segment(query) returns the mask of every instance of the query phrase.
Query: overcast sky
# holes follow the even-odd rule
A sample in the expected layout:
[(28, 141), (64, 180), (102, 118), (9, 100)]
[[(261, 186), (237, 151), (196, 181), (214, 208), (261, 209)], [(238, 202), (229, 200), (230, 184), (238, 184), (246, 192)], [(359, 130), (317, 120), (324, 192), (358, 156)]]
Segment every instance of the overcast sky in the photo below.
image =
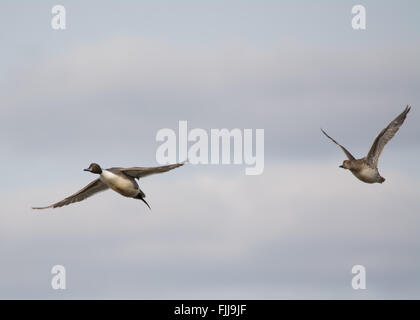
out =
[[(37, 1), (0, 1), (0, 157), (2, 165), (0, 227), (0, 298), (130, 298), (153, 299), (408, 298), (420, 298), (419, 136), (420, 74), (420, 3), (416, 1), (216, 1)], [(75, 192), (95, 178), (83, 170), (93, 161), (105, 166), (156, 166), (156, 132), (165, 127), (177, 131), (179, 120), (187, 120), (190, 129), (265, 129), (265, 171), (260, 176), (245, 176), (244, 165), (187, 165), (165, 174), (148, 177), (139, 182), (152, 208), (151, 213), (141, 201), (127, 199), (109, 191), (68, 207), (34, 212), (31, 207), (51, 204)], [(380, 172), (386, 179), (385, 184), (366, 185), (338, 167), (346, 156), (320, 132), (321, 126), (356, 156), (365, 156), (376, 134), (409, 104), (413, 107), (401, 129), (385, 149), (380, 160)], [(67, 290), (58, 292), (51, 288), (51, 267), (61, 263), (67, 270)], [(367, 13), (367, 30), (358, 32), (351, 28), (351, 7), (363, 3)], [(351, 289), (351, 268), (359, 263), (367, 268), (367, 291)], [(67, 29), (59, 31), (51, 29), (51, 8), (58, 3), (67, 9)]]

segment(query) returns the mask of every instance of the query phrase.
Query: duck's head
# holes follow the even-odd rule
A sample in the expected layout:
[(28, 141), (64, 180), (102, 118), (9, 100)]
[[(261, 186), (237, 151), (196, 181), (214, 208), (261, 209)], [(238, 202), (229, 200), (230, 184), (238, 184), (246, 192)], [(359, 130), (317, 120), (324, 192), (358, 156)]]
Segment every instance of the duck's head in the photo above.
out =
[(350, 169), (351, 165), (349, 160), (344, 160), (342, 165), (338, 166), (341, 168), (346, 169)]
[(102, 169), (101, 168), (98, 164), (94, 163), (91, 163), (89, 167), (89, 168), (83, 170), (86, 171), (96, 174), (100, 174), (102, 173)]

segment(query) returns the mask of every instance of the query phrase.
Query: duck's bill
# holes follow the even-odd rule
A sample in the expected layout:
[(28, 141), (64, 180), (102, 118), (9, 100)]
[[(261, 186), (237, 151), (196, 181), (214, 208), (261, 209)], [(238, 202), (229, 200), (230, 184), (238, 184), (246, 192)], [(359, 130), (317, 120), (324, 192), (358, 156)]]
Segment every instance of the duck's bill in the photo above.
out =
[(85, 169), (83, 170), (89, 172), (93, 171), (89, 168)]
[(346, 168), (342, 165), (340, 165), (339, 168), (341, 168), (345, 169)]

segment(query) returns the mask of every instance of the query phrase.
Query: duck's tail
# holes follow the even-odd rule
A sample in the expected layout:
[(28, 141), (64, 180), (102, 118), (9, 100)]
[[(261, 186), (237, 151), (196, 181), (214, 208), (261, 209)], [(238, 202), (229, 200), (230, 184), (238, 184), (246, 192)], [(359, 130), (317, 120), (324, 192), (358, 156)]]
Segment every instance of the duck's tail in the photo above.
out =
[(140, 199), (142, 201), (147, 205), (150, 210), (151, 210), (151, 207), (150, 206), (145, 199), (144, 200), (145, 194), (141, 191), (140, 191), (136, 198), (136, 199)]

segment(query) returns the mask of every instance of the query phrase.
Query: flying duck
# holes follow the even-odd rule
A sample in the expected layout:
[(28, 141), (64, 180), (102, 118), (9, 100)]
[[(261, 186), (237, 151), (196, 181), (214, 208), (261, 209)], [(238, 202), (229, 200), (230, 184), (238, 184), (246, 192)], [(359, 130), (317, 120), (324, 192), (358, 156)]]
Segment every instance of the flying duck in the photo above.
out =
[(44, 209), (61, 207), (72, 203), (79, 202), (92, 196), (97, 193), (104, 191), (110, 188), (123, 196), (141, 200), (150, 208), (149, 204), (144, 199), (146, 195), (143, 193), (135, 179), (139, 179), (154, 174), (166, 172), (179, 167), (185, 163), (179, 163), (170, 165), (154, 167), (138, 167), (124, 168), (114, 167), (116, 168), (102, 169), (97, 163), (92, 163), (88, 168), (83, 170), (99, 175), (99, 178), (93, 181), (77, 192), (61, 201), (45, 207), (33, 207), (33, 209)]
[(367, 155), (360, 159), (355, 159), (351, 153), (344, 147), (328, 135), (325, 131), (321, 129), (323, 133), (343, 150), (349, 160), (343, 160), (343, 164), (338, 167), (350, 170), (353, 175), (363, 182), (372, 184), (375, 183), (382, 183), (386, 180), (379, 174), (378, 167), (378, 160), (386, 144), (392, 139), (403, 123), (411, 107), (407, 106), (403, 112), (399, 115), (385, 128), (380, 132), (374, 141)]

